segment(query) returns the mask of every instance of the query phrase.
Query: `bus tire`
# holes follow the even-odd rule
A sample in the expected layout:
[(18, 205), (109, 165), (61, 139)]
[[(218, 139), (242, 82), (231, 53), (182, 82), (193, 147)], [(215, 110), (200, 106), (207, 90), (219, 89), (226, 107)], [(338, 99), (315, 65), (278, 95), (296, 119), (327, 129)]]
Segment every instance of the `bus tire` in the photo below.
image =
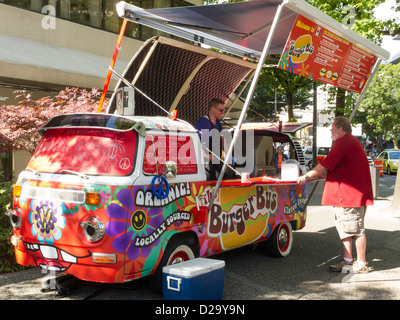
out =
[(285, 222), (278, 225), (275, 229), (271, 236), (266, 242), (266, 247), (267, 255), (274, 257), (281, 258), (285, 257), (289, 255), (292, 247), (293, 241), (293, 234), (292, 227), (290, 222)]
[(150, 282), (151, 289), (156, 293), (162, 295), (162, 284), (163, 277), (162, 270), (164, 266), (166, 266), (190, 260), (195, 259), (195, 254), (194, 249), (190, 246), (188, 242), (182, 239), (172, 239), (170, 243), (168, 244), (166, 249), (154, 275), (151, 277)]

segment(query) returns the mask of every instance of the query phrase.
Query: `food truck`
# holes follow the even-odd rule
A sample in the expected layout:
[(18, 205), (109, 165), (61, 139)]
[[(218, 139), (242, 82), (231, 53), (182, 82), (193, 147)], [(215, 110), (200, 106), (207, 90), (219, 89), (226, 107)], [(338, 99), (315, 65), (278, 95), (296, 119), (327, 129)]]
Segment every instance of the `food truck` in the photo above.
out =
[[(160, 36), (148, 40), (130, 61), (122, 75), (110, 70), (119, 80), (106, 111), (88, 114), (66, 114), (53, 117), (39, 130), (42, 138), (26, 169), (20, 175), (13, 191), (13, 209), (7, 212), (14, 229), (12, 238), (17, 262), (22, 265), (40, 266), (44, 269), (70, 274), (79, 279), (96, 282), (119, 283), (150, 276), (155, 286), (160, 287), (162, 267), (198, 257), (206, 257), (246, 245), (265, 242), (268, 254), (283, 258), (290, 253), (293, 242), (292, 231), (302, 229), (306, 224), (307, 184), (297, 184), (296, 176), (304, 171), (304, 158), (299, 145), (292, 137), (276, 130), (267, 130), (261, 125), (247, 127), (242, 125), (253, 91), (267, 54), (281, 53), (290, 50), (291, 41), (286, 45), (288, 35), (302, 13), (311, 18), (316, 15), (323, 31), (336, 29), (332, 19), (302, 1), (259, 1), (226, 5), (191, 7), (175, 23), (170, 18), (186, 8), (146, 10), (121, 2), (116, 9), (123, 19), (158, 28), (158, 23), (170, 33), (196, 43), (194, 44)], [(235, 128), (224, 130), (224, 140), (227, 144), (220, 175), (216, 181), (207, 181), (204, 166), (204, 144), (192, 124), (206, 112), (208, 101), (213, 98), (228, 100), (242, 82), (252, 84)], [(187, 31), (196, 9), (202, 17), (214, 18), (215, 14), (222, 18), (227, 9), (232, 18), (244, 15), (253, 31), (239, 37), (228, 20), (224, 30), (215, 28), (212, 35), (203, 34), (207, 29), (196, 24), (191, 32)], [(277, 177), (273, 161), (275, 148), (283, 144), (289, 146), (292, 165), (296, 171), (291, 180)], [(233, 54), (239, 58), (196, 45), (202, 43)], [(365, 50), (365, 41), (349, 31), (360, 47)], [(308, 51), (298, 50), (297, 55), (309, 54), (310, 45)], [(251, 19), (260, 13), (264, 20)]]

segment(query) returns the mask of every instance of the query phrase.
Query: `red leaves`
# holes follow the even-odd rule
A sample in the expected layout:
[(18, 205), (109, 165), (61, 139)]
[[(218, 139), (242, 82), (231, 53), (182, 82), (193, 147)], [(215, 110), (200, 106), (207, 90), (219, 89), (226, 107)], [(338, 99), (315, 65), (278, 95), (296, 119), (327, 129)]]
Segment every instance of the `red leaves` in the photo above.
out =
[(51, 117), (59, 114), (72, 113), (79, 113), (96, 112), (101, 94), (95, 87), (90, 92), (84, 89), (66, 87), (68, 88), (59, 92), (56, 96), (52, 97), (48, 96), (37, 100), (32, 100), (32, 94), (25, 90), (21, 90), (15, 91), (16, 97), (18, 101), (18, 105), (0, 105), (0, 146), (12, 150), (26, 150), (32, 154), (40, 140), (40, 137), (36, 131), (48, 121)]

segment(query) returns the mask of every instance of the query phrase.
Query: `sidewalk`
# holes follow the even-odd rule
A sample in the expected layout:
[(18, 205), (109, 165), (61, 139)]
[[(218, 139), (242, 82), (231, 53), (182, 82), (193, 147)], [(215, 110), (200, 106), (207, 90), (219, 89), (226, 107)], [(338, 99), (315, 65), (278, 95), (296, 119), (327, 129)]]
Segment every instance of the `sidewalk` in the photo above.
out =
[(344, 289), (351, 292), (351, 299), (386, 300), (400, 300), (400, 212), (392, 210), (390, 206), (393, 196), (388, 196), (390, 197), (374, 199), (374, 206), (368, 207), (365, 220), (367, 240), (367, 259), (369, 263), (370, 271), (368, 274), (354, 274), (352, 271), (341, 280), (341, 285), (345, 284)]
[[(303, 296), (302, 299), (320, 299), (393, 300), (400, 300), (400, 210), (392, 210), (391, 205), (393, 198), (393, 186), (389, 188), (380, 184), (380, 195), (374, 201), (374, 205), (367, 208), (365, 222), (367, 241), (367, 259), (369, 263), (370, 271), (368, 274), (354, 274), (351, 269), (348, 274), (339, 274), (331, 273), (328, 279), (323, 283), (318, 282), (314, 283), (303, 283), (309, 293)], [(322, 207), (326, 213), (332, 209), (319, 206), (321, 194), (317, 194), (313, 202), (314, 206), (309, 207), (307, 224), (306, 228), (313, 224), (313, 219), (320, 219)], [(331, 264), (335, 263), (341, 259), (340, 254), (336, 260), (326, 261), (324, 268)], [(342, 296), (338, 298), (337, 292), (341, 292)], [(326, 292), (335, 292), (331, 296)], [(355, 249), (353, 243), (353, 254), (355, 254)]]
[(400, 210), (396, 210), (391, 207), (391, 204), (393, 199), (393, 195), (389, 195), (391, 196), (383, 197), (379, 197), (376, 199), (374, 199), (374, 205), (367, 208), (368, 212), (369, 213), (374, 214), (378, 214), (382, 217), (396, 219), (400, 219)]
[[(345, 274), (328, 272), (328, 266), (341, 259), (341, 249), (339, 240), (334, 226), (332, 208), (320, 206), (323, 183), (315, 191), (315, 197), (309, 204), (306, 227), (294, 234), (294, 246), (289, 257), (282, 259), (267, 258), (261, 248), (255, 249), (250, 246), (230, 251), (214, 257), (226, 261), (225, 274), (225, 282), (223, 300), (392, 300), (400, 300), (400, 212), (388, 211), (393, 195), (393, 189), (391, 185), (367, 210), (366, 222), (367, 236), (367, 256), (372, 272), (365, 274)], [(162, 297), (152, 293), (147, 283), (132, 283), (121, 285), (106, 285), (90, 283), (83, 283), (79, 289), (64, 297), (56, 296), (55, 291), (41, 292), (46, 275), (38, 267), (15, 273), (0, 275), (0, 300), (82, 300), (86, 299), (109, 300), (162, 300)]]

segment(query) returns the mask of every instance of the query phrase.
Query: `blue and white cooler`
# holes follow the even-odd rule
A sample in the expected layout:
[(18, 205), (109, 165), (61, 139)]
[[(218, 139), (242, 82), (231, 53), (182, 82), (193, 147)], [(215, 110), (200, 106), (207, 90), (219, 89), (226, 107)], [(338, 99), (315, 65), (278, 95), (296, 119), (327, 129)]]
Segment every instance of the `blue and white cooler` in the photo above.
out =
[(222, 298), (224, 284), (225, 268), (225, 262), (226, 261), (202, 258), (198, 258), (184, 262), (163, 267), (163, 295), (165, 300), (218, 300)]

